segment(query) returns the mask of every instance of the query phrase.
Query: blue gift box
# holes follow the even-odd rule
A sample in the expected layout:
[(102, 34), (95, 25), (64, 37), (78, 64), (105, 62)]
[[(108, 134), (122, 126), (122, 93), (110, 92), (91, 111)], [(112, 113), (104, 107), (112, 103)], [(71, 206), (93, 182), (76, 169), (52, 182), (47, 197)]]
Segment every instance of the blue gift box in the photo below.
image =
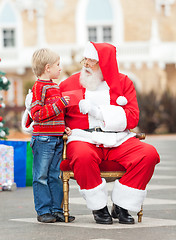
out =
[(25, 141), (14, 141), (0, 140), (0, 144), (8, 145), (9, 146), (13, 146), (14, 150), (14, 182), (16, 183), (17, 187), (25, 187), (26, 185), (26, 170), (27, 152), (27, 142)]

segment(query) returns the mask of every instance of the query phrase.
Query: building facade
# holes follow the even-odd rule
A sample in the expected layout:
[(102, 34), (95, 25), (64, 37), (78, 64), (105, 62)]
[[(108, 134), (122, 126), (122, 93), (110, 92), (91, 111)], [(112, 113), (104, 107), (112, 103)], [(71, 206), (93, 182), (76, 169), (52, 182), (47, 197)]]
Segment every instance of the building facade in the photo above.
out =
[(3, 96), (7, 105), (12, 106), (23, 106), (25, 90), (31, 81), (36, 81), (31, 69), (31, 58), (34, 51), (39, 48), (44, 47), (48, 47), (59, 53), (61, 57), (63, 71), (61, 77), (64, 78), (80, 69), (79, 63), (82, 58), (82, 52), (87, 41), (104, 42), (108, 42), (114, 44), (117, 48), (117, 58), (120, 71), (128, 75), (134, 82), (137, 90), (141, 92), (157, 91), (159, 94), (168, 89), (174, 94), (176, 94), (176, 31), (175, 25), (176, 19), (176, 0), (71, 0), (0, 0), (0, 69), (5, 72), (11, 83), (9, 91)]

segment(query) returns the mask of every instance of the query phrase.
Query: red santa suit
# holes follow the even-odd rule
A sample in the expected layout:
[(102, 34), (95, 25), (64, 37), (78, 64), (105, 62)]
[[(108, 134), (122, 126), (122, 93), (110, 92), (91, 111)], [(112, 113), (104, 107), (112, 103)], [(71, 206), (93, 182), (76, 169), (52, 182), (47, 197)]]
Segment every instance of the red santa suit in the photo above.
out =
[[(80, 187), (80, 192), (87, 202), (87, 207), (93, 210), (97, 210), (103, 208), (107, 205), (107, 196), (106, 183), (105, 179), (101, 179), (99, 165), (103, 161), (116, 161), (126, 168), (126, 172), (120, 180), (116, 180), (114, 186), (112, 193), (112, 201), (117, 205), (125, 209), (133, 211), (139, 211), (146, 195), (146, 186), (152, 176), (155, 166), (159, 161), (159, 155), (154, 147), (135, 138), (135, 134), (128, 130), (137, 127), (139, 116), (139, 112), (135, 89), (133, 83), (126, 75), (119, 73), (116, 57), (116, 49), (113, 45), (105, 43), (94, 43), (90, 42), (84, 53), (84, 57), (95, 59), (99, 61), (99, 65), (103, 75), (104, 81), (102, 81), (95, 91), (90, 91), (84, 88), (80, 83), (80, 72), (61, 82), (60, 87), (61, 92), (66, 92), (76, 90), (81, 90), (83, 95), (83, 99), (87, 100), (92, 106), (97, 107), (103, 118), (99, 119), (88, 112), (87, 114), (81, 114), (79, 105), (70, 106), (66, 109), (65, 116), (66, 125), (72, 129), (72, 135), (68, 136), (67, 157), (70, 161), (70, 166), (74, 172), (74, 175)], [(92, 132), (84, 130), (100, 127), (103, 132), (92, 131)]]

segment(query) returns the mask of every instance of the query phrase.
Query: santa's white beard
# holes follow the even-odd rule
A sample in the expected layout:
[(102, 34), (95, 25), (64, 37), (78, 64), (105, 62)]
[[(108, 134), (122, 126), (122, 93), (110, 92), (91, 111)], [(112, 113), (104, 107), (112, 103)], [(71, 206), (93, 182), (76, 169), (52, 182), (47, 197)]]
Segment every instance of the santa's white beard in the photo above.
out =
[(101, 71), (100, 69), (96, 71), (92, 71), (92, 69), (90, 68), (83, 67), (81, 73), (80, 78), (80, 82), (82, 86), (88, 90), (93, 91), (97, 89), (97, 88), (103, 80), (103, 76)]

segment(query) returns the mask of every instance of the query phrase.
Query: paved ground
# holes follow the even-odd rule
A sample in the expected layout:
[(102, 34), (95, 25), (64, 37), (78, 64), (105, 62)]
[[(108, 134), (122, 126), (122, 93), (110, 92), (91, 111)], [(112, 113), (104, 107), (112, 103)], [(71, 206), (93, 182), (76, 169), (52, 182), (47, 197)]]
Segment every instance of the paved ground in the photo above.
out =
[[(176, 156), (176, 137), (164, 136), (160, 137), (148, 137), (145, 141), (154, 145), (158, 150), (161, 156), (161, 162), (157, 167), (154, 175), (148, 187), (148, 194), (144, 206), (144, 213), (143, 222), (131, 226), (119, 224), (116, 220), (113, 225), (108, 226), (95, 224), (91, 212), (91, 211), (87, 209), (84, 201), (80, 196), (75, 181), (70, 181), (70, 213), (76, 216), (75, 222), (66, 224), (64, 223), (44, 224), (36, 222), (36, 214), (34, 210), (32, 190), (32, 187), (23, 188), (19, 188), (15, 191), (11, 192), (0, 192), (0, 240), (39, 240), (52, 239), (67, 240), (71, 239), (86, 240), (134, 240), (138, 239), (147, 240), (156, 240), (160, 239), (165, 240), (176, 240)], [(113, 185), (110, 182), (108, 185), (109, 196)], [(108, 207), (111, 208), (111, 202), (109, 197), (109, 202)], [(135, 217), (135, 212), (131, 214)]]

